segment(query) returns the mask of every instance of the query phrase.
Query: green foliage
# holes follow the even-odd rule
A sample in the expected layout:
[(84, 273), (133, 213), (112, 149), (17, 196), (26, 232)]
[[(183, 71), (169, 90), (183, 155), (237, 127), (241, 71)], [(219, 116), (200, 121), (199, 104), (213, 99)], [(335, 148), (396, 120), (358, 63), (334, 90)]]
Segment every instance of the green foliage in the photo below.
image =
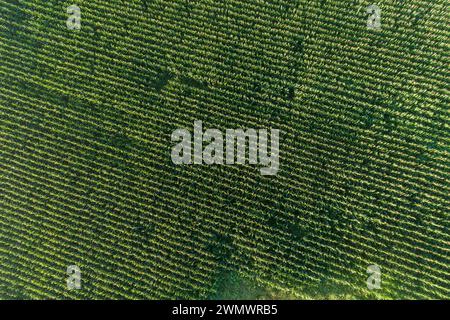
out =
[[(68, 1), (0, 1), (0, 298), (127, 298), (136, 299), (259, 298), (449, 298), (449, 167), (448, 59), (449, 45), (448, 1), (442, 0), (382, 1), (381, 30), (367, 30), (366, 1), (268, 1), (226, 0), (80, 1), (82, 30), (66, 29)], [(207, 128), (280, 128), (281, 167), (277, 177), (263, 177), (251, 166), (175, 166), (170, 160), (170, 132), (181, 127), (191, 127), (194, 120), (202, 120)], [(374, 293), (366, 288), (366, 268), (375, 263), (382, 269), (382, 288)], [(66, 290), (66, 267), (75, 263), (82, 271), (82, 290)]]

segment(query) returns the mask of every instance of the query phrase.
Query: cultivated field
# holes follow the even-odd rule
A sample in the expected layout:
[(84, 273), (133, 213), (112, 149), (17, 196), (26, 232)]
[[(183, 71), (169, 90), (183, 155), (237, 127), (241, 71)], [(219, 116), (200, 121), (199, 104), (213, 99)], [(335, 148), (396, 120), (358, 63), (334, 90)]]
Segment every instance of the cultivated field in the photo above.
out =
[[(344, 298), (450, 298), (450, 224), (449, 37), (450, 33), (449, 2), (445, 0), (380, 1), (381, 29), (367, 28), (369, 1), (307, 0), (117, 0), (37, 1), (0, 0), (0, 298), (141, 298), (156, 299), (245, 298), (249, 299)], [(264, 176), (252, 165), (173, 165), (171, 134), (177, 127), (191, 130), (196, 119), (209, 128), (276, 128), (280, 130), (280, 167), (277, 176)], [(67, 290), (67, 266), (76, 264), (81, 270), (82, 290)], [(75, 3), (81, 10), (81, 30), (68, 30), (66, 8)], [(367, 266), (376, 264), (381, 270), (381, 289), (367, 289)]]

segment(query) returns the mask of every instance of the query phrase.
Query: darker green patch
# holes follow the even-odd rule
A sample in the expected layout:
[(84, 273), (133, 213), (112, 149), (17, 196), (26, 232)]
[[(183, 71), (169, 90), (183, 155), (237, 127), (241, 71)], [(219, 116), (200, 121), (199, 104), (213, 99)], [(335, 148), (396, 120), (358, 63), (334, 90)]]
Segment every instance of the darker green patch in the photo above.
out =
[(295, 89), (294, 87), (290, 87), (286, 90), (288, 91), (287, 96), (287, 97), (289, 100), (293, 100), (295, 97)]
[(279, 227), (280, 223), (280, 222), (277, 216), (273, 215), (269, 217), (267, 221), (267, 225), (273, 227)]
[(293, 44), (293, 51), (298, 54), (303, 55), (304, 49), (304, 39), (303, 35), (301, 35), (294, 39)]
[(212, 253), (213, 253), (216, 258), (221, 264), (225, 264), (226, 260), (231, 256), (232, 252), (232, 247), (233, 243), (232, 239), (229, 235), (216, 232), (214, 233), (211, 240), (208, 244), (207, 250)]
[(297, 224), (291, 223), (289, 223), (287, 227), (289, 232), (295, 239), (300, 240), (307, 235), (308, 231), (303, 228)]
[(158, 75), (155, 81), (152, 86), (157, 92), (160, 92), (167, 84), (173, 77), (173, 75), (169, 72), (165, 70), (162, 70)]
[(208, 89), (208, 84), (204, 81), (199, 80), (192, 77), (186, 76), (181, 76), (180, 79), (181, 83), (187, 86), (192, 88), (196, 88), (204, 90)]
[(397, 118), (393, 115), (387, 112), (385, 114), (384, 112), (383, 118), (384, 132), (385, 134), (389, 134), (395, 130), (396, 130), (398, 124), (397, 123)]
[(260, 299), (266, 296), (266, 290), (261, 286), (257, 285), (253, 282), (240, 276), (237, 272), (231, 271), (226, 271), (219, 274), (216, 284), (216, 288), (215, 292), (212, 296), (208, 297), (213, 300), (231, 300), (254, 299)]

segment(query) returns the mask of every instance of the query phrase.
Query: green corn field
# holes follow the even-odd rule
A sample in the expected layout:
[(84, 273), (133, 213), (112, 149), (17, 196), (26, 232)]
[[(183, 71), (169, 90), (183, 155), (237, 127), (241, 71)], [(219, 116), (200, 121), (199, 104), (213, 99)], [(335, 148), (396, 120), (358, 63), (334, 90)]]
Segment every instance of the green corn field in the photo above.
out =
[[(0, 299), (450, 299), (450, 110), (450, 4), (447, 0), (372, 1), (304, 0), (70, 0), (0, 0)], [(204, 129), (279, 128), (280, 165), (277, 175), (263, 176), (256, 165), (175, 165), (171, 159), (171, 133), (180, 127), (192, 132), (195, 121), (202, 120)], [(77, 266), (81, 272), (81, 289), (68, 289), (68, 266)], [(382, 284), (376, 289), (368, 287), (368, 266), (379, 266)], [(68, 28), (68, 6), (79, 6), (81, 28)], [(375, 3), (379, 8), (379, 26), (371, 27), (367, 7)]]

